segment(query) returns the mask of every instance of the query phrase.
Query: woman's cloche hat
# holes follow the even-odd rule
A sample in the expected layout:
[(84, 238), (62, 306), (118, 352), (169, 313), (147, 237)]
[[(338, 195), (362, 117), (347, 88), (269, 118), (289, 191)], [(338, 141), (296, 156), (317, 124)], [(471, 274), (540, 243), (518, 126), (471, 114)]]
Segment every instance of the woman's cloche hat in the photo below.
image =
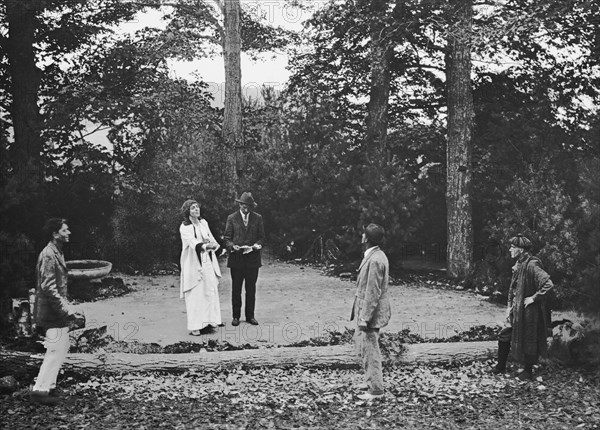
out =
[(532, 246), (532, 242), (526, 237), (520, 233), (514, 237), (509, 240), (509, 243), (514, 246), (517, 247), (527, 250), (531, 248)]

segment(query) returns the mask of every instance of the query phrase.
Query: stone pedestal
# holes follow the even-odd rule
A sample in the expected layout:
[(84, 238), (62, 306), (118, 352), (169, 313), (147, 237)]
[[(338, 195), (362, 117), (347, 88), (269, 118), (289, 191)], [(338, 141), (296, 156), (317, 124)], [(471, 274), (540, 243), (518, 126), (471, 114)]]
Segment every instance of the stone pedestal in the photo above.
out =
[(22, 298), (13, 298), (12, 301), (11, 311), (9, 317), (9, 324), (14, 328), (16, 337), (32, 337), (35, 329), (33, 322), (33, 316), (34, 294), (30, 294), (30, 297)]

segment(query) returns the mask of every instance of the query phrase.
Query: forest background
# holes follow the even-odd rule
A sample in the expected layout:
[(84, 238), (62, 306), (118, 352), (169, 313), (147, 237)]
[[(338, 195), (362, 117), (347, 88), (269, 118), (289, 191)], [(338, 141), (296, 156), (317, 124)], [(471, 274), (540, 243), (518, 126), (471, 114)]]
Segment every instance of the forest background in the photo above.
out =
[[(67, 217), (74, 237), (66, 252), (68, 259), (95, 258), (111, 261), (118, 270), (146, 270), (179, 262), (179, 208), (186, 198), (198, 199), (214, 233), (219, 236), (240, 192), (251, 190), (265, 219), (269, 245), (283, 254), (293, 242), (300, 257), (317, 236), (341, 249), (343, 261), (360, 259), (359, 231), (365, 222), (378, 222), (387, 229), (387, 251), (394, 271), (409, 254), (429, 255), (448, 262), (448, 275), (500, 298), (506, 297), (511, 267), (506, 240), (519, 232), (532, 239), (535, 253), (540, 256), (555, 282), (557, 303), (599, 317), (600, 293), (600, 5), (592, 0), (530, 1), (355, 0), (314, 4), (288, 0), (285, 6), (312, 11), (301, 32), (273, 26), (261, 8), (264, 2), (227, 1), (5, 0), (0, 4), (0, 164), (0, 280), (3, 298), (26, 296), (34, 284), (35, 260), (45, 241), (40, 232), (44, 220), (51, 216)], [(252, 56), (286, 52), (291, 76), (283, 88), (262, 87), (260, 97), (244, 98), (240, 90), (239, 52)], [(194, 81), (176, 77), (168, 69), (172, 60), (223, 59), (227, 79), (224, 105), (215, 102), (210, 84), (202, 80), (202, 69)], [(143, 26), (132, 35), (115, 30), (148, 9), (162, 11), (165, 22), (159, 27)], [(98, 144), (91, 136), (102, 129), (109, 144)]]

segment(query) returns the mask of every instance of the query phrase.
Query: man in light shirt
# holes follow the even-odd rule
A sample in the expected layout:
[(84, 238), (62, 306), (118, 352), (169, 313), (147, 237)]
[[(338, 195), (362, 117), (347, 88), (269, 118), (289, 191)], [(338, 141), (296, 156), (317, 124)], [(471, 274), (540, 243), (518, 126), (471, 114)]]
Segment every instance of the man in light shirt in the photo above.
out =
[(381, 353), (378, 342), (380, 329), (388, 324), (391, 314), (391, 307), (388, 293), (389, 275), (389, 263), (386, 255), (380, 247), (385, 241), (385, 231), (379, 224), (370, 224), (363, 230), (362, 241), (366, 249), (359, 270), (356, 293), (350, 320), (357, 318), (357, 332), (356, 341), (365, 374), (365, 383), (358, 387), (367, 391), (357, 397), (363, 400), (373, 400), (384, 396)]

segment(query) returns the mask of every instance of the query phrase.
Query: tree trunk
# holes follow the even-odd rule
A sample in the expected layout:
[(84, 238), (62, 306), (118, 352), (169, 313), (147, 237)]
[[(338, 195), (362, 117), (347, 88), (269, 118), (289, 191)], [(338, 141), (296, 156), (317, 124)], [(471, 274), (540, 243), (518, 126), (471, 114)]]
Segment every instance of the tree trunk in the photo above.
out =
[(447, 204), (447, 271), (449, 276), (459, 279), (463, 279), (470, 274), (472, 267), (473, 237), (472, 224), (471, 182), (472, 178), (472, 132), (474, 115), (471, 79), (471, 63), (470, 42), (472, 23), (472, 0), (452, 0), (450, 3), (451, 13), (448, 37), (448, 50), (446, 58), (447, 79), (448, 131), (446, 156), (447, 180), (446, 200)]
[(224, 113), (223, 136), (228, 149), (232, 152), (230, 156), (231, 164), (230, 172), (235, 184), (239, 184), (239, 179), (245, 169), (244, 162), (243, 128), (242, 123), (242, 99), (241, 76), (241, 44), (240, 21), (240, 0), (224, 0), (224, 32), (223, 49), (225, 73)]
[(10, 160), (13, 171), (21, 177), (26, 179), (30, 186), (34, 187), (41, 182), (42, 175), (40, 161), (40, 157), (42, 149), (41, 132), (41, 119), (38, 104), (38, 92), (41, 74), (35, 63), (34, 40), (36, 15), (41, 11), (41, 5), (39, 0), (10, 0), (5, 3), (8, 26), (8, 37), (5, 48), (8, 58), (12, 89), (12, 97), (11, 114), (14, 133), (14, 142), (10, 150)]
[(387, 31), (387, 0), (371, 0), (371, 6), (370, 46), (371, 68), (370, 99), (368, 105), (366, 151), (366, 157), (369, 164), (382, 162), (385, 155), (388, 124), (388, 107), (390, 87), (390, 63), (393, 53), (393, 46)]
[[(90, 371), (100, 371), (108, 373), (175, 370), (231, 368), (243, 365), (250, 368), (263, 367), (287, 367), (299, 365), (321, 367), (361, 368), (353, 344), (321, 347), (288, 347), (268, 349), (254, 349), (235, 351), (207, 352), (175, 354), (144, 354), (110, 353), (102, 355), (92, 354), (68, 354), (64, 367), (74, 369), (81, 372)], [(400, 356), (384, 359), (388, 363), (429, 363), (433, 364), (465, 360), (486, 359), (496, 352), (497, 342), (485, 341), (483, 342), (445, 343), (429, 343), (406, 345), (407, 351)], [(43, 355), (32, 355), (28, 353), (2, 351), (0, 355), (0, 373), (8, 375), (17, 369), (35, 372), (39, 368)]]

